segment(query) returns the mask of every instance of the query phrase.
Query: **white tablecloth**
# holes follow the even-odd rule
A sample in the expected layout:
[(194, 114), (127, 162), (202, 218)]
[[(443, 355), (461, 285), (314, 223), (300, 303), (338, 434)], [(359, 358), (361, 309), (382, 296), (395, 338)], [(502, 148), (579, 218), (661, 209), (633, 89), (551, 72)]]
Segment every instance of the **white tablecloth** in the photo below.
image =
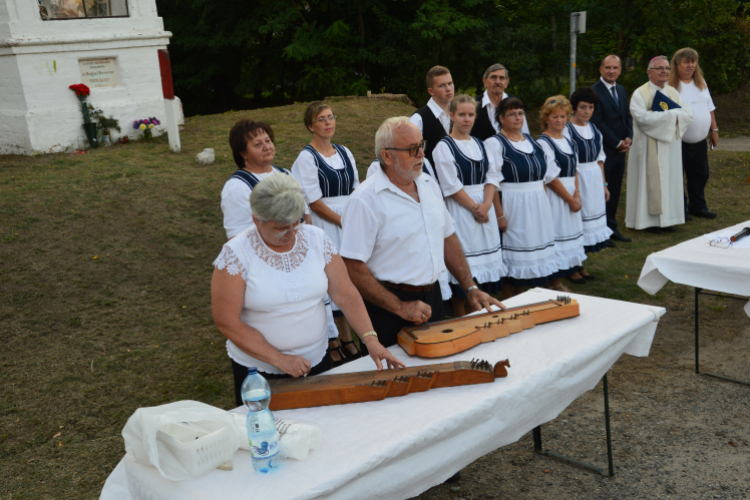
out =
[[(655, 294), (669, 281), (676, 283), (715, 291), (743, 296), (750, 296), (750, 249), (738, 248), (720, 248), (709, 245), (709, 238), (700, 236), (648, 256), (637, 285), (650, 294)], [(726, 229), (734, 235), (744, 227), (750, 226), (750, 220)], [(745, 306), (745, 311), (750, 317), (750, 301)]]
[[(623, 353), (639, 356), (648, 355), (659, 318), (667, 311), (663, 308), (572, 294), (580, 303), (580, 316), (539, 326), (453, 356), (432, 360), (408, 357), (397, 345), (390, 349), (409, 366), (481, 358), (493, 363), (508, 358), (511, 365), (508, 376), (489, 384), (441, 389), (375, 402), (294, 410), (277, 411), (278, 416), (319, 423), (323, 429), (325, 443), (302, 461), (284, 460), (278, 470), (266, 475), (252, 472), (250, 454), (240, 451), (235, 454), (233, 472), (213, 471), (199, 478), (172, 483), (161, 478), (156, 469), (136, 464), (125, 457), (107, 479), (100, 498), (105, 500), (178, 499), (214, 500), (253, 499), (293, 500), (328, 498), (333, 499), (382, 500), (411, 498), (440, 483), (483, 455), (518, 440), (536, 426), (552, 420), (579, 396), (592, 389)], [(556, 297), (557, 293), (542, 289), (535, 289), (505, 302), (509, 306), (527, 304)], [(375, 366), (368, 357), (340, 367), (331, 373), (370, 370)]]

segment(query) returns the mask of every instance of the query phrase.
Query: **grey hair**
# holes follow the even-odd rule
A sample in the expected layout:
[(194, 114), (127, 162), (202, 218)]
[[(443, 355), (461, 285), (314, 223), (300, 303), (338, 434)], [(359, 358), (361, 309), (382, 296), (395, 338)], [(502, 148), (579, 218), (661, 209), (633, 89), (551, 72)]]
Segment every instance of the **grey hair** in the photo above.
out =
[(300, 188), (294, 178), (290, 175), (280, 173), (266, 178), (256, 185), (249, 197), (253, 215), (263, 222), (272, 221), (281, 224), (289, 224), (300, 220), (305, 210), (305, 201)]
[(666, 56), (662, 55), (652, 58), (650, 61), (647, 68), (648, 70), (653, 69), (656, 61), (663, 60), (669, 62), (669, 60)]
[(506, 67), (501, 64), (497, 63), (495, 63), (486, 69), (483, 75), (483, 79), (487, 79), (491, 73), (492, 73), (499, 70), (505, 70), (506, 76), (506, 78), (509, 78), (509, 73)]
[(394, 130), (404, 125), (409, 123), (409, 117), (403, 116), (387, 118), (379, 127), (375, 135), (375, 154), (378, 160), (384, 165), (383, 159), (381, 154), (382, 150), (394, 146), (395, 143), (393, 135)]

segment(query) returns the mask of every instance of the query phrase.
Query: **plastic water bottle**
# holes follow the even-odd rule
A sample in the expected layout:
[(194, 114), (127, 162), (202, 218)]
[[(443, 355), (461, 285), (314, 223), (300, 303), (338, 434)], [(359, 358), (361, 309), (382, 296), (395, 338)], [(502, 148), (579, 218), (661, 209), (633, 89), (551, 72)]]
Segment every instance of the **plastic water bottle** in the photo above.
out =
[(270, 386), (264, 377), (258, 373), (257, 368), (252, 367), (248, 369), (248, 375), (243, 383), (241, 391), (243, 400), (248, 409), (246, 424), (250, 448), (252, 456), (252, 463), (255, 470), (265, 473), (278, 467), (279, 459), (278, 453), (279, 449), (278, 437), (272, 412), (268, 408), (271, 397)]

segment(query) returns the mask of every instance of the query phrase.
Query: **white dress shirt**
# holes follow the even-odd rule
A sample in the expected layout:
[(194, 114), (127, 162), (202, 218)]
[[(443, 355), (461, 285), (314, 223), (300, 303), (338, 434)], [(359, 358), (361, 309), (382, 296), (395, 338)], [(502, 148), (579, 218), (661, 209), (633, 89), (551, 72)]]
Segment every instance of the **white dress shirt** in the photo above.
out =
[(364, 262), (376, 280), (416, 286), (423, 286), (435, 283), (442, 272), (446, 269), (444, 259), (444, 240), (455, 232), (453, 221), (445, 206), (437, 181), (428, 175), (420, 175), (415, 181), (420, 201), (418, 202), (391, 182), (380, 167), (352, 193), (342, 220), (343, 232), (340, 252), (343, 257)]
[[(450, 130), (450, 117), (431, 97), (427, 104), (427, 105), (438, 120), (439, 120), (447, 135)], [(424, 133), (422, 117), (418, 113), (414, 113), (409, 119), (410, 122), (414, 124), (419, 128), (420, 132)]]
[(697, 143), (706, 139), (711, 127), (711, 113), (716, 109), (707, 86), (702, 90), (698, 88), (694, 81), (687, 83), (681, 81), (679, 91), (681, 98), (693, 109), (693, 120), (689, 125), (682, 137), (682, 142), (693, 144)]
[[(500, 127), (495, 118), (496, 108), (492, 103), (489, 97), (487, 89), (485, 91), (482, 100), (481, 104), (482, 108), (486, 110), (488, 114), (491, 123), (496, 133), (500, 133)], [(521, 132), (526, 134), (530, 134), (526, 118), (524, 115), (524, 120)], [(501, 100), (508, 97), (507, 93), (503, 92)]]
[[(369, 166), (366, 175), (366, 180), (373, 176), (375, 172), (381, 170), (380, 161), (376, 159)], [(434, 170), (427, 157), (423, 158), (424, 164), (424, 169), (425, 167), (430, 174), (434, 179), (436, 175)]]

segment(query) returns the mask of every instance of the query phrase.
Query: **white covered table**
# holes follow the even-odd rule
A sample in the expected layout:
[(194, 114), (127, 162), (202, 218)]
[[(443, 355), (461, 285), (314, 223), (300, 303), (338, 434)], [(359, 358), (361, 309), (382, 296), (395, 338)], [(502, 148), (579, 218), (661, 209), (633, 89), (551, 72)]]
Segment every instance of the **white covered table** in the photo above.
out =
[[(107, 480), (101, 494), (101, 500), (176, 499), (252, 499), (299, 500), (325, 498), (332, 499), (404, 499), (413, 497), (440, 483), (485, 454), (516, 441), (537, 426), (552, 420), (579, 396), (594, 387), (623, 353), (647, 357), (660, 316), (667, 312), (663, 308), (571, 294), (580, 303), (580, 316), (539, 326), (449, 357), (433, 360), (410, 358), (397, 345), (390, 348), (408, 366), (480, 358), (493, 363), (508, 358), (511, 365), (508, 376), (489, 384), (440, 389), (376, 402), (282, 411), (275, 412), (277, 416), (315, 422), (323, 427), (324, 443), (303, 461), (284, 460), (278, 470), (266, 475), (253, 472), (249, 453), (238, 451), (233, 460), (234, 470), (229, 472), (216, 470), (199, 478), (176, 482), (165, 481), (155, 469), (139, 465), (124, 457)], [(534, 289), (504, 302), (510, 307), (555, 298), (558, 293), (543, 289)], [(374, 366), (369, 357), (349, 363), (329, 373), (373, 370)]]
[[(649, 294), (655, 294), (669, 281), (695, 288), (695, 371), (699, 374), (699, 311), (698, 306), (699, 296), (704, 290), (708, 290), (745, 297), (750, 297), (750, 237), (740, 240), (739, 245), (723, 248), (709, 245), (710, 240), (721, 235), (735, 234), (745, 227), (750, 227), (750, 220), (724, 229), (713, 234), (700, 236), (648, 256), (637, 284)], [(750, 317), (750, 302), (746, 302), (744, 310)], [(718, 376), (728, 380), (740, 382), (723, 376)]]

